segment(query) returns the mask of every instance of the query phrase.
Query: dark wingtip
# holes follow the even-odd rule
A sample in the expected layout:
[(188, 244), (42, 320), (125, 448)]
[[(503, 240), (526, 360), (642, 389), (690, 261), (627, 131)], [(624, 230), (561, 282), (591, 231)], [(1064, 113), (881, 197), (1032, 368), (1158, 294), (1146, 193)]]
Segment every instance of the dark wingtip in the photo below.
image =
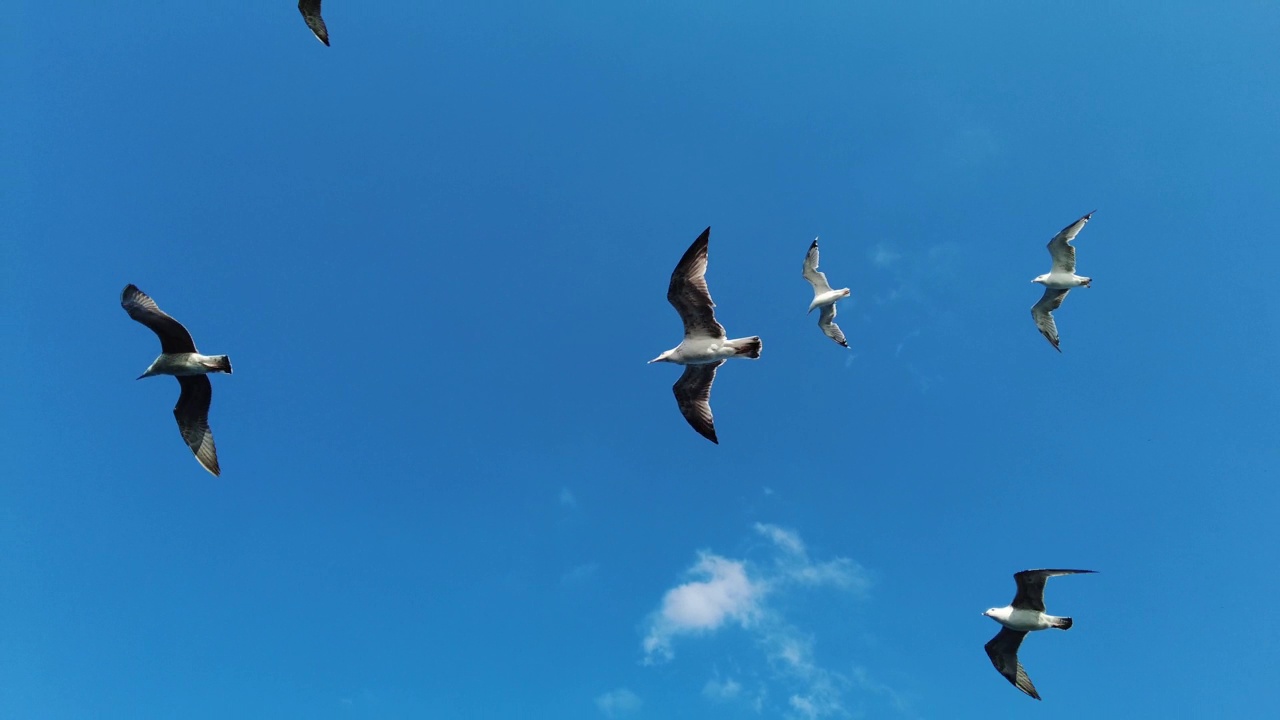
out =
[(811, 242), (810, 250), (811, 250), (818, 247), (818, 240), (816, 237), (815, 240)]

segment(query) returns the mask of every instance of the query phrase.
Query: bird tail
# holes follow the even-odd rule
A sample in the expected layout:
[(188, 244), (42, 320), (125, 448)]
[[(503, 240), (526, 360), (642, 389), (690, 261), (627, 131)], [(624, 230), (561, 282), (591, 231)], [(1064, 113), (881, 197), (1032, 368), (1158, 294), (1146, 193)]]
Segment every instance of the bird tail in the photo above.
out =
[(219, 372), (232, 373), (232, 366), (228, 355), (224, 355), (214, 357), (213, 367), (215, 371)]
[(1073, 624), (1073, 621), (1071, 617), (1055, 617), (1052, 622), (1052, 627), (1059, 629), (1066, 630), (1071, 628)]
[(732, 341), (736, 356), (745, 356), (751, 359), (757, 359), (761, 356), (762, 344), (760, 337), (756, 336), (755, 337), (738, 339)]

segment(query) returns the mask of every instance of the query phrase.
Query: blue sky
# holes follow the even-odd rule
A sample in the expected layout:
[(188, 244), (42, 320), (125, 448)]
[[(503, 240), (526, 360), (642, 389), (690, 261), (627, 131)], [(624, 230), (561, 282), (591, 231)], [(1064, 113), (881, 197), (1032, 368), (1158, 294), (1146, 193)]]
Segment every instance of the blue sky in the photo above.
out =
[[(12, 7), (5, 48), (3, 301), (5, 476), (0, 488), (0, 716), (19, 718), (718, 718), (1263, 717), (1275, 710), (1280, 624), (1259, 612), (1278, 593), (1276, 324), (1275, 265), (1279, 9), (1267, 3), (1079, 3), (1050, 8), (1014, 3), (512, 3), (326, 3), (331, 49), (312, 38), (292, 2), (188, 6), (50, 1)], [(681, 419), (669, 390), (680, 369), (644, 362), (680, 342), (680, 324), (663, 296), (672, 266), (705, 226), (711, 225), (709, 284), (730, 335), (764, 337), (763, 358), (722, 368), (712, 399), (720, 446), (698, 437)], [(213, 424), (224, 475), (208, 476), (183, 445), (170, 413), (179, 388), (168, 377), (134, 381), (159, 350), (155, 337), (118, 307), (120, 289), (132, 281), (188, 327), (204, 352), (230, 354), (236, 374), (214, 376)], [(1045, 701), (1023, 697), (993, 670), (981, 648), (998, 627), (978, 613), (1011, 600), (1015, 570), (1066, 566), (1101, 571), (1048, 583), (1048, 611), (1075, 617), (1075, 629), (1030, 636), (1021, 657)], [(1096, 208), (1075, 244), (1093, 288), (1073, 292), (1057, 315), (1064, 353), (1053, 352), (1029, 318), (1053, 233)], [(850, 351), (816, 329), (800, 261), (815, 235), (831, 282), (854, 292), (839, 308)]]

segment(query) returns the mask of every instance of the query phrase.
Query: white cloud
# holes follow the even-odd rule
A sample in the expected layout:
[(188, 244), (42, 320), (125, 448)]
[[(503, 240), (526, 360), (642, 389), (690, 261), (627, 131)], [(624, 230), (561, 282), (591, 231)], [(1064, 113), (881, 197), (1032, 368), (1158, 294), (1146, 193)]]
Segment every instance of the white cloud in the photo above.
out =
[(766, 663), (760, 672), (781, 690), (771, 708), (764, 683), (748, 692), (739, 678), (714, 676), (702, 687), (702, 696), (712, 702), (738, 702), (760, 713), (800, 720), (849, 717), (843, 698), (850, 689), (867, 687), (866, 677), (854, 677), (821, 666), (815, 658), (815, 639), (788, 620), (780, 608), (791, 604), (783, 601), (789, 593), (810, 592), (822, 587), (863, 595), (871, 583), (865, 570), (848, 557), (814, 560), (798, 532), (776, 525), (756, 522), (753, 532), (767, 540), (765, 561), (731, 558), (705, 551), (699, 553), (697, 562), (687, 572), (695, 578), (665, 591), (660, 607), (650, 616), (643, 644), (645, 665), (675, 660), (673, 645), (678, 638), (710, 635), (722, 627), (736, 627), (746, 631)]
[(642, 700), (633, 692), (626, 688), (619, 688), (607, 692), (595, 698), (595, 702), (599, 710), (605, 717), (612, 718), (620, 717), (637, 712), (642, 707)]
[(759, 603), (767, 588), (764, 584), (752, 581), (748, 576), (744, 563), (702, 552), (699, 560), (688, 573), (706, 578), (680, 585), (668, 591), (644, 641), (646, 664), (671, 658), (673, 654), (670, 645), (672, 638), (677, 635), (715, 630), (729, 620), (747, 628), (759, 613)]

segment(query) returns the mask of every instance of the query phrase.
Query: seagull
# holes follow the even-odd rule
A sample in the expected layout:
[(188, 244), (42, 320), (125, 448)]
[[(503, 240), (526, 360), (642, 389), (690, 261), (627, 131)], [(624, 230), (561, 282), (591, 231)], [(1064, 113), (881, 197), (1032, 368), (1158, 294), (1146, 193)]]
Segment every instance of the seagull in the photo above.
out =
[(691, 426), (701, 435), (718, 444), (709, 402), (711, 388), (718, 367), (727, 359), (733, 357), (760, 358), (762, 342), (758, 336), (728, 340), (724, 329), (715, 319), (714, 306), (705, 279), (710, 226), (692, 244), (678, 263), (671, 276), (667, 298), (682, 318), (685, 334), (681, 344), (648, 362), (668, 362), (684, 365), (685, 369), (673, 389), (680, 411)]
[(191, 336), (183, 325), (159, 309), (156, 303), (133, 284), (128, 284), (122, 293), (121, 304), (131, 318), (151, 329), (160, 339), (163, 351), (138, 379), (158, 375), (172, 375), (177, 377), (181, 390), (174, 412), (181, 434), (203, 467), (217, 477), (220, 473), (213, 436), (207, 420), (211, 399), (211, 383), (205, 374), (215, 372), (232, 373), (232, 367), (227, 355), (208, 356), (199, 354)]
[(1048, 243), (1047, 247), (1052, 259), (1052, 270), (1035, 278), (1030, 282), (1043, 284), (1046, 289), (1041, 299), (1030, 310), (1037, 327), (1055, 349), (1060, 352), (1058, 333), (1052, 312), (1060, 307), (1071, 288), (1082, 286), (1091, 287), (1091, 278), (1076, 275), (1076, 249), (1070, 243), (1090, 219), (1094, 212), (1090, 212), (1061, 231)]
[(829, 284), (824, 273), (818, 271), (819, 259), (818, 239), (816, 237), (806, 255), (802, 269), (803, 276), (814, 288), (814, 297), (809, 307), (808, 312), (818, 307), (822, 307), (818, 323), (824, 334), (842, 346), (848, 348), (845, 336), (834, 320), (837, 312), (836, 307), (837, 300), (850, 296), (849, 288), (833, 290)]
[(1040, 697), (1017, 657), (1018, 648), (1028, 632), (1052, 628), (1066, 630), (1072, 627), (1073, 621), (1071, 617), (1056, 617), (1045, 613), (1044, 598), (1045, 583), (1049, 577), (1077, 574), (1096, 573), (1091, 570), (1059, 569), (1040, 569), (1017, 572), (1014, 576), (1017, 586), (1017, 592), (1011, 604), (1006, 607), (989, 609), (982, 614), (1000, 623), (1003, 627), (984, 647), (995, 668), (1020, 690), (1039, 701)]
[(326, 46), (330, 45), (327, 29), (321, 14), (321, 0), (299, 0), (298, 7), (306, 23), (316, 37)]

